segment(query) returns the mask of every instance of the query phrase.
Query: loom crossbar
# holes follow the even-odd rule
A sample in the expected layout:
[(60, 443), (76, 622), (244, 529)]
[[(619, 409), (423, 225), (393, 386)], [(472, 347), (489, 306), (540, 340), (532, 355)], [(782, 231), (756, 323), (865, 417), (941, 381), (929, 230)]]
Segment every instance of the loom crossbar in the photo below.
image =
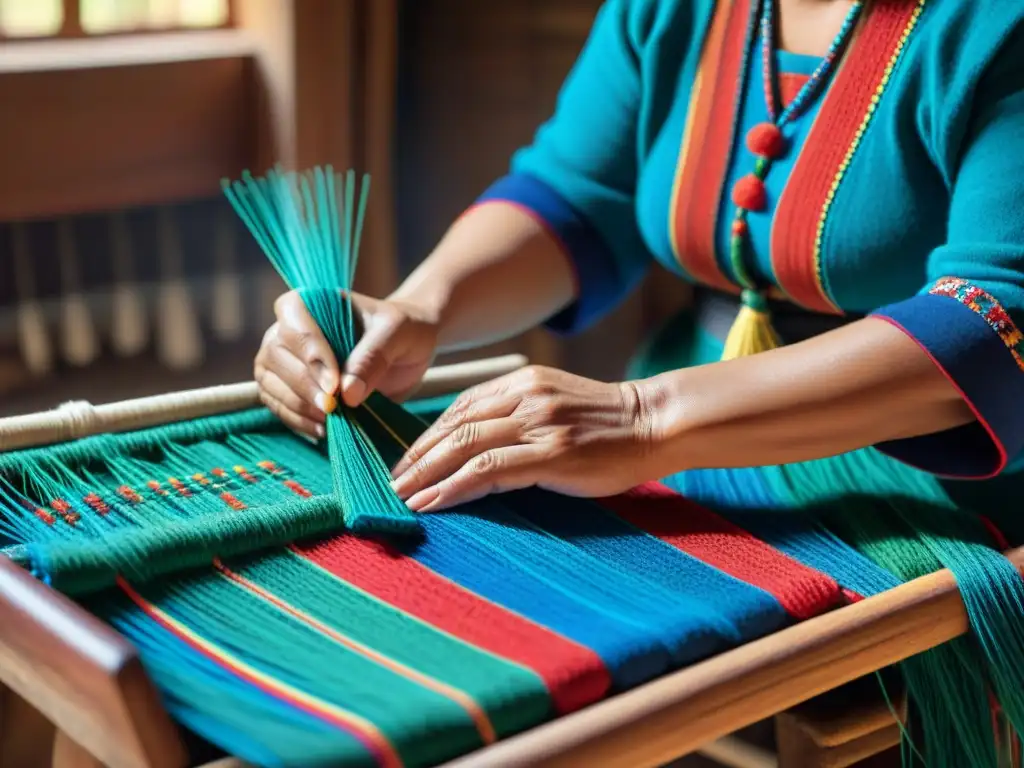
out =
[[(946, 570), (907, 583), (882, 594), (805, 621), (448, 763), (449, 768), (484, 768), (527, 765), (554, 768), (597, 764), (607, 768), (656, 767), (746, 726), (785, 711), (820, 694), (953, 639), (967, 632), (967, 616), (953, 577)], [(32, 705), (59, 729), (57, 754), (90, 755), (111, 768), (185, 768), (185, 752), (175, 725), (165, 711), (132, 646), (109, 627), (8, 560), (0, 556), (0, 682)], [(5, 450), (47, 443), (107, 430), (122, 430), (250, 407), (256, 394), (249, 385), (204, 390), (94, 408), (101, 415), (84, 431), (82, 418), (58, 411), (0, 421), (0, 444)], [(453, 391), (508, 372), (525, 363), (515, 356), (432, 370), (424, 389), (432, 395)], [(1007, 553), (1012, 563), (1024, 573), (1023, 548)], [(869, 737), (881, 730), (852, 727), (850, 739)], [(182, 416), (182, 397), (203, 411)], [(833, 747), (843, 739), (832, 735)]]

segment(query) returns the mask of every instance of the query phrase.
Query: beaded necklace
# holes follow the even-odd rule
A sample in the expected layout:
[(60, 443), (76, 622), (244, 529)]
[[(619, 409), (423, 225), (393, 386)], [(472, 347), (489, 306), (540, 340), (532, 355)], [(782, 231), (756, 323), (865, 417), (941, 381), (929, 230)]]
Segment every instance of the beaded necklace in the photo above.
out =
[(746, 265), (744, 257), (749, 245), (748, 213), (766, 210), (767, 196), (764, 182), (774, 163), (787, 150), (782, 128), (798, 119), (822, 92), (851, 37), (863, 8), (863, 0), (856, 0), (851, 7), (840, 30), (819, 65), (789, 104), (780, 109), (775, 67), (775, 0), (762, 0), (760, 18), (761, 49), (765, 99), (769, 121), (754, 126), (746, 136), (746, 146), (757, 158), (754, 172), (741, 178), (732, 188), (731, 199), (736, 208), (731, 227), (730, 262), (735, 278), (742, 288), (740, 312), (726, 342), (723, 360), (757, 353), (780, 345), (771, 323), (765, 290), (757, 286)]

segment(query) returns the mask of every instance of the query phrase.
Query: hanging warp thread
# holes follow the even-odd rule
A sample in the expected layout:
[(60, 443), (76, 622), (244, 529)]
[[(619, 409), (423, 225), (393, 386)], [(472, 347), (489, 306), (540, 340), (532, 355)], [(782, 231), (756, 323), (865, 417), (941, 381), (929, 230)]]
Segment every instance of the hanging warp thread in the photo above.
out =
[[(329, 415), (326, 452), (289, 432), (264, 408), (0, 455), (0, 543), (4, 552), (108, 622), (136, 645), (173, 718), (246, 762), (270, 766), (429, 766), (686, 665), (835, 607), (944, 566), (951, 568), (965, 597), (973, 634), (901, 664), (911, 707), (906, 759), (938, 768), (987, 768), (1020, 762), (1024, 592), (990, 527), (955, 507), (935, 480), (870, 451), (785, 467), (685, 473), (672, 481), (690, 500), (655, 484), (614, 499), (588, 501), (533, 490), (479, 500), (444, 515), (411, 516), (390, 490), (387, 468), (420, 433), (425, 424), (404, 408), (376, 394), (363, 406)], [(327, 168), (300, 175), (276, 172), (225, 186), (233, 205), (289, 286), (296, 288), (342, 361), (357, 338), (350, 291), (366, 200), (350, 172), (343, 182)]]
[[(369, 189), (369, 176), (364, 176), (356, 205), (356, 173), (349, 171), (344, 182), (330, 167), (299, 174), (274, 170), (261, 180), (246, 174), (241, 181), (224, 184), (224, 192), (287, 286), (297, 291), (340, 362), (346, 360), (357, 339), (352, 303), (345, 298), (350, 294), (355, 275)], [(356, 532), (414, 532), (419, 530), (417, 519), (390, 488), (390, 472), (349, 410), (342, 407), (341, 412), (327, 415), (326, 432), (336, 498), (350, 500), (343, 508), (346, 527)], [(338, 211), (343, 211), (339, 228)]]
[(938, 768), (1019, 765), (1022, 696), (1020, 659), (1024, 658), (1024, 585), (1015, 567), (997, 550), (1009, 546), (986, 518), (958, 508), (936, 477), (897, 462), (870, 448), (822, 460), (750, 470), (684, 472), (672, 485), (679, 492), (722, 513), (795, 558), (831, 574), (862, 596), (871, 596), (900, 583), (947, 567), (952, 571), (966, 605), (972, 633), (900, 663), (910, 707), (910, 740), (904, 741), (904, 763)]

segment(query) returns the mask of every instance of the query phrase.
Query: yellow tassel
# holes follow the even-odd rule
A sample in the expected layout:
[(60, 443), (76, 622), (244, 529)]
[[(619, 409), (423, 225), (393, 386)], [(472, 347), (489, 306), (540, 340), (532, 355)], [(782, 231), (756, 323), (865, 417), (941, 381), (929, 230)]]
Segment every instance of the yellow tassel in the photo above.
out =
[(726, 339), (721, 359), (724, 361), (752, 355), (779, 347), (781, 343), (773, 327), (766, 300), (758, 294), (752, 291), (744, 290), (742, 296), (742, 305)]

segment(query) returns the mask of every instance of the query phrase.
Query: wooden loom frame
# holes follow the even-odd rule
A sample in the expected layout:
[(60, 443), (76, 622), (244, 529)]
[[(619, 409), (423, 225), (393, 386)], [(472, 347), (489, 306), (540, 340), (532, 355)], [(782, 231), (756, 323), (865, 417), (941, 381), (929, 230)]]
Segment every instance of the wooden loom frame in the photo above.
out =
[[(779, 714), (822, 693), (952, 639), (968, 631), (966, 615), (951, 573), (941, 571), (770, 635), (450, 762), (449, 768), (505, 768), (512, 766), (642, 768), (661, 764), (697, 750), (738, 729)], [(187, 756), (176, 727), (165, 712), (134, 648), (111, 628), (5, 559), (0, 557), (0, 682), (34, 707), (58, 729), (53, 754), (53, 768), (184, 768)], [(258, 403), (254, 384), (240, 384), (98, 406), (75, 402), (46, 413), (0, 419), (0, 451), (42, 444), (108, 431), (121, 431), (254, 406)], [(790, 714), (776, 719), (780, 730), (780, 762), (807, 768), (841, 768), (894, 745), (899, 729), (888, 711), (876, 708), (823, 719)], [(452, 392), (524, 366), (524, 358), (514, 355), (431, 369), (418, 395), (427, 396)], [(1016, 567), (1024, 569), (1023, 547), (1007, 554)], [(214, 764), (218, 768), (237, 768), (241, 764), (231, 758)]]

